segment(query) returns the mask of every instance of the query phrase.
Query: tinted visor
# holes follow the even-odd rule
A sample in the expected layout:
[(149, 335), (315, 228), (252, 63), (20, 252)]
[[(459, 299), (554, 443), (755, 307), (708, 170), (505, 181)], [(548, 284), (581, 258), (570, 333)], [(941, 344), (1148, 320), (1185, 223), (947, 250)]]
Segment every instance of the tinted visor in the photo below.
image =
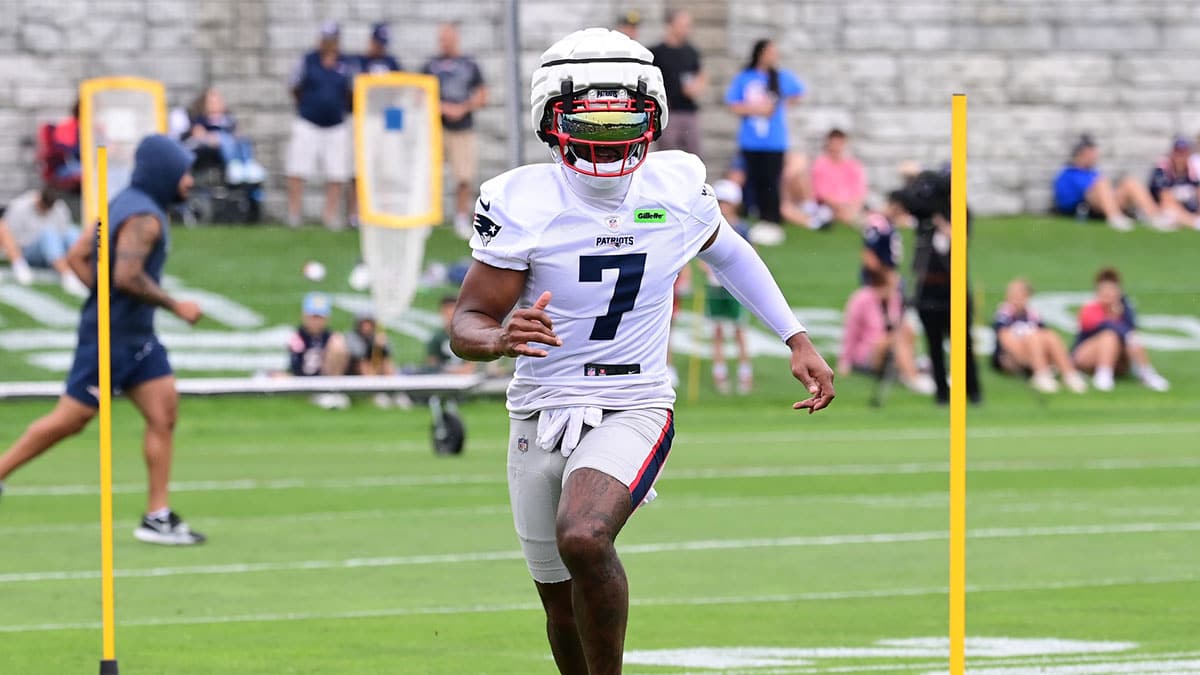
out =
[(651, 118), (649, 112), (624, 111), (620, 110), (584, 110), (561, 114), (559, 131), (569, 136), (574, 140), (596, 142), (618, 142), (639, 140), (650, 130)]

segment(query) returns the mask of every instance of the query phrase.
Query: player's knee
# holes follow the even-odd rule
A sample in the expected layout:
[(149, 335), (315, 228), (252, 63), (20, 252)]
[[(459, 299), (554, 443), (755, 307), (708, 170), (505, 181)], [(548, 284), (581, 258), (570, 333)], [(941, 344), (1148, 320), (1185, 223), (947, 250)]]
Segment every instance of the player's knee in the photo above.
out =
[(590, 519), (579, 521), (564, 521), (560, 519), (557, 528), (557, 543), (560, 556), (569, 568), (581, 565), (586, 565), (605, 558), (612, 549), (612, 536), (599, 522)]
[(146, 416), (146, 423), (149, 430), (162, 433), (172, 433), (175, 429), (178, 419), (178, 413), (177, 406), (173, 405), (165, 405), (160, 409), (152, 412)]

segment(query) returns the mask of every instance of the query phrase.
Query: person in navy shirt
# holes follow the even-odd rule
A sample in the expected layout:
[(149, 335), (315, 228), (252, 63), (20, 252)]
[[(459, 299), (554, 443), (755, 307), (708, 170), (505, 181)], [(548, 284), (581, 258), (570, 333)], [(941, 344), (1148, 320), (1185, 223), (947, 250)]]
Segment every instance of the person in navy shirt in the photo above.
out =
[(1142, 220), (1157, 228), (1169, 227), (1173, 221), (1172, 216), (1162, 214), (1147, 188), (1130, 176), (1115, 183), (1098, 170), (1099, 151), (1094, 140), (1085, 133), (1078, 141), (1072, 151), (1070, 160), (1057, 175), (1053, 183), (1054, 207), (1057, 212), (1082, 219), (1105, 219), (1112, 228), (1121, 231), (1132, 230), (1134, 222), (1126, 213), (1133, 212)]
[(903, 220), (904, 212), (897, 195), (893, 192), (882, 210), (869, 212), (864, 219), (862, 238), (862, 266), (860, 272), (860, 282), (864, 285), (868, 284), (870, 271), (881, 271), (888, 275), (898, 274), (897, 269), (903, 257), (903, 242), (896, 225)]
[(403, 70), (399, 61), (388, 52), (390, 41), (390, 29), (386, 23), (377, 23), (373, 25), (367, 50), (364, 54), (357, 57), (355, 74), (366, 73), (379, 73), (394, 72)]
[(1064, 384), (1074, 393), (1085, 393), (1088, 384), (1075, 367), (1060, 336), (1046, 326), (1038, 313), (1029, 303), (1033, 290), (1027, 279), (1016, 278), (1007, 285), (1005, 300), (997, 309), (993, 321), (996, 343), (991, 365), (998, 371), (1016, 375), (1031, 375), (1029, 382), (1034, 389), (1043, 393), (1056, 393), (1059, 386), (1054, 374), (1055, 369), (1060, 373)]
[(297, 105), (297, 117), (293, 122), (291, 140), (287, 151), (286, 168), (288, 179), (288, 224), (295, 227), (301, 224), (304, 184), (306, 180), (326, 179), (326, 187), (323, 223), (330, 229), (340, 229), (339, 206), (344, 184), (350, 177), (350, 137), (346, 119), (353, 70), (349, 59), (342, 55), (339, 48), (340, 28), (336, 22), (327, 22), (322, 25), (318, 49), (306, 54), (299, 63), (291, 82), (291, 90)]
[(1200, 170), (1190, 162), (1193, 149), (1192, 143), (1184, 137), (1177, 137), (1173, 142), (1170, 154), (1160, 160), (1150, 176), (1149, 187), (1151, 194), (1163, 211), (1174, 216), (1175, 224), (1200, 230)]
[(787, 106), (800, 100), (807, 88), (792, 72), (778, 68), (779, 57), (777, 48), (772, 41), (763, 39), (755, 43), (750, 60), (746, 68), (733, 79), (726, 92), (725, 101), (732, 111), (742, 118), (738, 135), (738, 147), (745, 160), (747, 181), (755, 196), (760, 220), (776, 225), (781, 222), (780, 203), (780, 183), (784, 166), (784, 157), (789, 145), (786, 117)]
[[(159, 134), (142, 139), (135, 152), (135, 164), (130, 184), (109, 202), (112, 282), (109, 321), (113, 390), (124, 393), (145, 419), (144, 454), (149, 480), (147, 510), (134, 536), (143, 542), (168, 545), (202, 544), (206, 537), (192, 530), (168, 504), (168, 491), (178, 400), (175, 379), (166, 351), (155, 333), (155, 311), (162, 307), (192, 325), (203, 316), (197, 303), (175, 298), (160, 286), (170, 244), (168, 209), (186, 198), (193, 182), (190, 172), (195, 156), (179, 142)], [(94, 228), (76, 241), (67, 254), (69, 266), (91, 291), (82, 308), (74, 357), (64, 392), (52, 412), (32, 424), (0, 459), (0, 480), (65, 439), (83, 431), (99, 409), (99, 320), (96, 284), (96, 233)]]

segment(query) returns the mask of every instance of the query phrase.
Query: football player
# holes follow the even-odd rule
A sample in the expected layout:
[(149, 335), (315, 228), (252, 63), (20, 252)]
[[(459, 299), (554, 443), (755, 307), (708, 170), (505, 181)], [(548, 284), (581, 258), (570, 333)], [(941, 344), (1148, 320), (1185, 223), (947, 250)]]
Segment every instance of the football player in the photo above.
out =
[[(191, 529), (168, 504), (168, 492), (178, 400), (175, 380), (168, 356), (154, 329), (154, 316), (159, 307), (194, 325), (203, 315), (196, 302), (174, 298), (160, 286), (170, 242), (168, 208), (186, 198), (193, 183), (190, 171), (195, 156), (178, 142), (160, 134), (144, 138), (135, 151), (135, 165), (129, 186), (109, 201), (112, 255), (111, 324), (112, 386), (124, 392), (145, 419), (144, 453), (149, 485), (147, 510), (134, 536), (142, 542), (165, 545), (193, 545), (205, 542), (205, 536)], [(50, 413), (32, 423), (0, 459), (0, 480), (70, 436), (80, 433), (98, 411), (98, 311), (96, 285), (96, 239), (94, 232), (77, 240), (66, 255), (71, 269), (91, 290), (83, 307), (73, 365), (67, 379), (66, 390)]]
[(532, 79), (532, 127), (549, 147), (555, 162), (518, 167), (483, 184), (477, 205), (471, 242), (474, 260), (464, 282), (451, 327), (451, 348), (464, 359), (483, 361), (516, 356), (516, 372), (507, 392), (510, 427), (508, 477), (515, 528), (547, 616), (548, 638), (560, 673), (602, 675), (621, 672), (629, 587), (613, 541), (634, 510), (649, 500), (674, 438), (673, 391), (666, 362), (674, 280), (690, 259), (699, 255), (733, 296), (750, 309), (791, 348), (791, 370), (810, 395), (792, 407), (816, 413), (834, 400), (833, 376), (755, 250), (724, 221), (700, 158), (680, 151), (647, 152), (669, 121), (662, 76), (649, 50), (621, 33), (596, 27), (571, 34), (546, 50)]

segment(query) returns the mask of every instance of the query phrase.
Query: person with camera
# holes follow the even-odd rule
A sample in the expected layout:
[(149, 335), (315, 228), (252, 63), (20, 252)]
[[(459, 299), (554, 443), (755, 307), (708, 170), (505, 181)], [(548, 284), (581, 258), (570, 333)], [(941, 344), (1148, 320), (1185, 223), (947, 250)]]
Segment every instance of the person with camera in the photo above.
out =
[[(951, 285), (950, 246), (951, 241), (950, 204), (950, 178), (948, 174), (934, 171), (923, 171), (895, 195), (903, 207), (916, 220), (916, 242), (913, 260), (913, 294), (909, 302), (916, 308), (925, 333), (926, 344), (936, 388), (935, 399), (938, 404), (948, 404), (949, 396), (944, 343), (950, 332), (951, 319), (950, 304)], [(968, 398), (973, 404), (982, 402), (982, 392), (972, 344), (969, 338), (966, 345), (966, 384)], [(973, 309), (968, 292), (966, 318), (968, 330), (972, 322)]]

